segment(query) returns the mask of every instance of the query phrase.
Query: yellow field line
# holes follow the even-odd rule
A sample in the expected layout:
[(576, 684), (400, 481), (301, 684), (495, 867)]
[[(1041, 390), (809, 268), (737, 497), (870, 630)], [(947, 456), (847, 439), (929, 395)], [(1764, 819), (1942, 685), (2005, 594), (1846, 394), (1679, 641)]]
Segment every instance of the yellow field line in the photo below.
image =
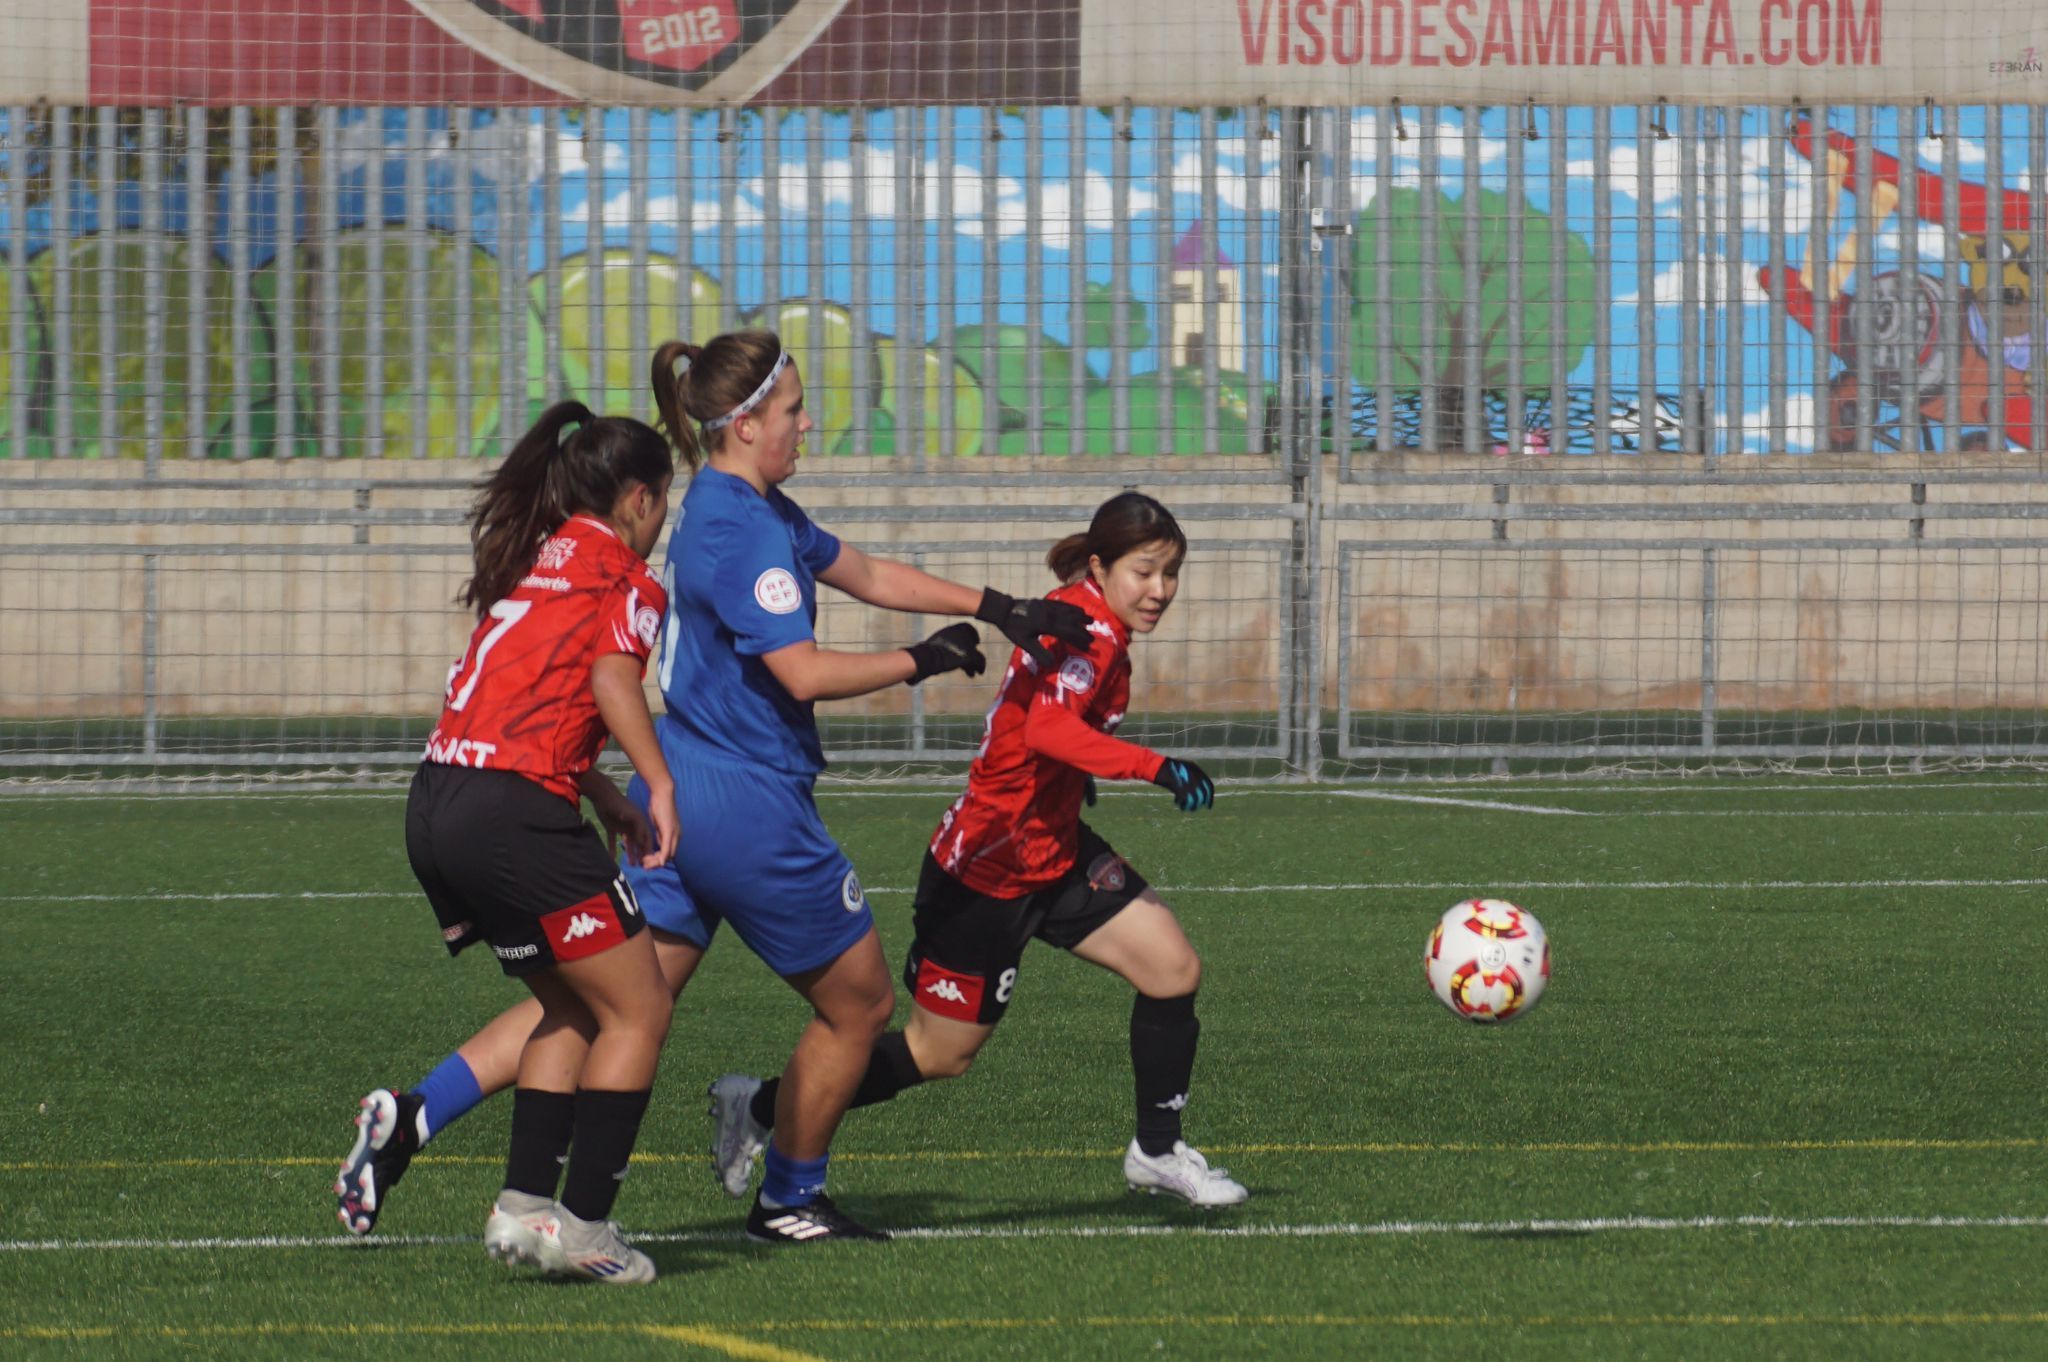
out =
[(336, 1338), (569, 1336), (600, 1334), (636, 1336), (685, 1344), (753, 1362), (824, 1362), (816, 1356), (702, 1326), (610, 1323), (606, 1322), (570, 1323), (547, 1322), (527, 1323), (486, 1322), (463, 1324), (334, 1324), (273, 1322), (242, 1325), (192, 1326), (152, 1326), (125, 1329), (113, 1326), (26, 1326), (0, 1329), (0, 1340), (70, 1342), (126, 1337), (177, 1340), (209, 1340), (307, 1337)]
[[(1449, 1154), (1583, 1154), (2028, 1151), (2048, 1148), (2048, 1137), (1999, 1137), (1995, 1138), (1882, 1138), (1827, 1140), (1709, 1141), (1418, 1142), (1260, 1143), (1204, 1146), (1208, 1154), (1299, 1156)], [(108, 1171), (252, 1167), (333, 1167), (340, 1161), (334, 1155), (166, 1158), (150, 1160), (40, 1160), (0, 1162), (0, 1173)], [(907, 1163), (1098, 1159), (1122, 1153), (1121, 1149), (978, 1150), (835, 1153), (835, 1163)], [(413, 1161), (421, 1166), (500, 1166), (503, 1156), (446, 1156), (427, 1154)], [(704, 1154), (634, 1153), (632, 1162), (644, 1166), (706, 1164)]]
[(2048, 1311), (2027, 1312), (1910, 1312), (1830, 1314), (1607, 1314), (1500, 1316), (1395, 1314), (1375, 1315), (1285, 1314), (1239, 1314), (1168, 1316), (1092, 1316), (1025, 1318), (802, 1320), (752, 1323), (743, 1327), (763, 1332), (1019, 1331), (1036, 1329), (1183, 1328), (1397, 1328), (1422, 1329), (1802, 1327), (1871, 1328), (1974, 1327), (2048, 1324)]
[[(2048, 1326), (2048, 1311), (1903, 1311), (1838, 1313), (1695, 1313), (1487, 1315), (1272, 1313), (1185, 1315), (818, 1319), (746, 1322), (731, 1327), (753, 1333), (864, 1333), (1078, 1331), (1118, 1329), (1493, 1329), (1778, 1329), (1801, 1328), (1894, 1329)], [(643, 1337), (694, 1346), (755, 1362), (822, 1362), (814, 1356), (705, 1326), (598, 1322), (363, 1324), (273, 1323), (207, 1326), (17, 1326), (0, 1328), (0, 1340), (66, 1342), (118, 1339), (217, 1340), (271, 1338), (525, 1337), (610, 1335)]]

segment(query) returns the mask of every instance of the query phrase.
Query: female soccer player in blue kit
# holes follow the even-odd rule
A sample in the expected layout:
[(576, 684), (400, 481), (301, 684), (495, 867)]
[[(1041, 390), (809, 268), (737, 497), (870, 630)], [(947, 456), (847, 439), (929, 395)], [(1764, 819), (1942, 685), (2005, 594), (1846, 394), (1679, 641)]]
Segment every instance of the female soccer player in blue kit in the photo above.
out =
[[(673, 862), (653, 870), (627, 864), (627, 878), (654, 932), (658, 957), (670, 987), (680, 991), (722, 919), (815, 1009), (783, 1073), (762, 1187), (746, 1224), (751, 1237), (780, 1244), (885, 1237), (846, 1217), (824, 1194), (829, 1143), (894, 1007), (890, 978), (857, 875), (816, 812), (811, 789), (823, 762), (812, 707), (956, 669), (978, 676), (984, 665), (973, 624), (954, 624), (909, 648), (857, 654), (824, 649), (814, 639), (817, 581), (869, 604), (908, 612), (975, 616), (1049, 664), (1045, 636), (1079, 647), (1088, 641), (1088, 613), (1069, 604), (969, 588), (861, 551), (819, 528), (778, 487), (794, 473), (810, 420), (797, 367), (771, 332), (722, 334), (701, 347), (672, 340), (654, 356), (652, 376), (664, 431), (696, 472), (671, 533), (664, 579), (673, 586), (658, 679), (667, 704), (655, 727), (673, 778), (682, 836)], [(342, 1221), (362, 1234), (419, 1146), (507, 1079), (503, 1056), (523, 1041), (535, 1018), (524, 1005), (507, 1011), (435, 1069), (415, 1093), (374, 1092), (363, 1100), (365, 1114), (393, 1107), (395, 1119), (374, 1121), (342, 1170)], [(629, 793), (644, 806), (647, 788), (637, 780)]]

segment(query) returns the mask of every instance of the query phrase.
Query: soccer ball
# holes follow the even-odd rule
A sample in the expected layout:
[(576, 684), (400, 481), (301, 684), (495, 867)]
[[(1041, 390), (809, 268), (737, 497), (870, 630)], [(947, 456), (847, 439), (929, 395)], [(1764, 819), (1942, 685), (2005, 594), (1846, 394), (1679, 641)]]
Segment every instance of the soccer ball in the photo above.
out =
[(1429, 936), (1424, 957), (1425, 976), (1434, 994), (1458, 1016), (1478, 1024), (1507, 1021), (1528, 1011), (1541, 999), (1551, 973), (1546, 931), (1533, 915), (1504, 899), (1471, 899), (1458, 902), (1444, 913)]

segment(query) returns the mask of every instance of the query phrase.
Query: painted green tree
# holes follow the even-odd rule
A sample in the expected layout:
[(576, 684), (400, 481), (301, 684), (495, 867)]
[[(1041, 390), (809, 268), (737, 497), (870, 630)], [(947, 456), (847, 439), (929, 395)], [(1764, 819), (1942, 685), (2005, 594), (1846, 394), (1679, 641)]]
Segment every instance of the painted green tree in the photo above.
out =
[[(1435, 190), (1436, 233), (1432, 258), (1423, 258), (1423, 189), (1399, 187), (1377, 198), (1359, 217), (1353, 245), (1352, 375), (1369, 388), (1383, 381), (1400, 392), (1435, 389), (1439, 441), (1444, 448), (1461, 448), (1465, 438), (1464, 387), (1466, 354), (1480, 356), (1480, 387), (1497, 392), (1508, 385), (1510, 352), (1520, 351), (1522, 382), (1531, 389), (1546, 387), (1563, 374), (1553, 374), (1552, 281), (1562, 282), (1562, 370), (1566, 375), (1578, 365), (1594, 333), (1598, 281), (1586, 239), (1530, 203), (1512, 204), (1501, 191), (1479, 190), (1477, 266), (1468, 272), (1465, 225), (1467, 204)], [(1510, 221), (1519, 215), (1522, 235), (1519, 308), (1509, 307)], [(1376, 280), (1381, 238), (1385, 236), (1391, 269), (1390, 291), (1382, 297)], [(1423, 340), (1424, 299), (1435, 322), (1434, 350), (1425, 355)], [(1383, 351), (1378, 344), (1381, 309), (1386, 309), (1392, 343)], [(1467, 293), (1476, 286), (1476, 318), (1467, 319)]]

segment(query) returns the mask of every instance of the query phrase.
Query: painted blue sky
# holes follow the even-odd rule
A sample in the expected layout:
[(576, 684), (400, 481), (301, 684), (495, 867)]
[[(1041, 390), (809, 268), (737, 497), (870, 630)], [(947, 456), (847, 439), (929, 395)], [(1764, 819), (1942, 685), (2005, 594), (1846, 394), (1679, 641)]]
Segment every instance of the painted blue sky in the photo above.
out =
[[(602, 179), (606, 244), (629, 243), (635, 166), (644, 177), (649, 249), (682, 256), (722, 281), (741, 309), (819, 289), (834, 302), (852, 297), (856, 222), (865, 241), (871, 326), (898, 334), (896, 258), (912, 245), (898, 212), (898, 138), (906, 120), (917, 119), (922, 211), (913, 221), (927, 340), (934, 334), (941, 253), (952, 253), (956, 325), (984, 320), (983, 264), (994, 251), (997, 318), (1066, 340), (1075, 217), (1088, 280), (1112, 279), (1118, 140), (1104, 111), (1039, 110), (1040, 160), (1031, 165), (1023, 117), (966, 108), (950, 115), (934, 110), (740, 115), (731, 195), (720, 192), (726, 145), (716, 113), (631, 115), (613, 110), (597, 130), (563, 118), (556, 142), (563, 254), (588, 246), (592, 185)], [(487, 250), (501, 250), (500, 185), (516, 178), (531, 210), (539, 209), (548, 118), (560, 115), (476, 113), (458, 140), (447, 111), (428, 111), (410, 128), (405, 110), (345, 113), (336, 154), (342, 225), (359, 226), (372, 216), (371, 183), (381, 181), (382, 219), (397, 231), (407, 222), (408, 176), (418, 176), (427, 227), (453, 231), (465, 166), (473, 234)], [(1213, 215), (1226, 254), (1263, 261), (1266, 299), (1277, 292), (1278, 140), (1262, 140), (1259, 175), (1249, 173), (1243, 114), (1218, 116), (1214, 201), (1204, 198), (1200, 114), (1136, 109), (1128, 143), (1131, 288), (1140, 300), (1164, 295), (1157, 262), (1187, 225)], [(1639, 112), (1625, 107), (1608, 114), (1612, 383), (1624, 392), (1638, 388), (1640, 147), (1649, 147), (1658, 387), (1675, 388), (1679, 374), (1682, 139), (1638, 141)], [(1740, 300), (1746, 376), (1741, 411), (1722, 415), (1754, 430), (1767, 421), (1766, 346), (1774, 306), (1755, 281), (1771, 250), (1771, 144), (1785, 111), (1751, 108), (1704, 115), (1715, 131), (1722, 117), (1739, 117), (1740, 232), (1727, 231), (1726, 175), (1704, 177), (1697, 262), (1710, 299)], [(1524, 139), (1526, 198), (1551, 212), (1550, 165), (1562, 155), (1568, 184), (1562, 208), (1573, 228), (1591, 240), (1595, 216), (1595, 111), (1534, 112), (1535, 140)], [(1530, 114), (1498, 108), (1440, 113), (1437, 173), (1453, 199), (1465, 193), (1468, 157), (1483, 189), (1507, 189), (1509, 143)], [(1947, 141), (1931, 137), (1920, 110), (1876, 109), (1870, 119), (1876, 148), (1938, 170), (1945, 146), (1956, 146), (1962, 180), (1986, 180), (1986, 111), (1963, 110)], [(1381, 118), (1398, 120), (1386, 183), (1420, 185), (1422, 113), (1372, 109), (1351, 114), (1351, 203), (1363, 209), (1383, 182), (1375, 145)], [(1812, 207), (1810, 167), (1787, 149), (1780, 248), (1793, 266), (1803, 259)], [(1810, 444), (1812, 350), (1803, 331), (1787, 328), (1789, 446)], [(2026, 188), (2033, 172), (2029, 123), (2042, 114), (2019, 106), (1998, 111), (2005, 185)], [(279, 198), (273, 177), (255, 185), (248, 228), (251, 263), (261, 266), (276, 250)], [(98, 198), (83, 184), (71, 196), (73, 233), (100, 229)], [(51, 236), (51, 209), (39, 205), (21, 223), (22, 248), (33, 255)], [(1922, 267), (1957, 254), (1940, 226), (1919, 226)], [(141, 224), (140, 187), (120, 186), (112, 215), (124, 229)], [(780, 271), (769, 278), (769, 166), (775, 165)], [(187, 230), (183, 185), (167, 184), (166, 229)], [(535, 210), (523, 245), (528, 270), (540, 269), (546, 248)], [(224, 191), (214, 191), (209, 232), (224, 252), (228, 220)], [(1876, 235), (1878, 259), (1896, 256), (1900, 224), (1895, 214)], [(823, 254), (813, 262), (807, 242), (812, 221), (822, 225)], [(682, 150), (691, 159), (687, 201), (677, 178)], [(1852, 132), (1853, 111), (1834, 110), (1830, 125)], [(942, 154), (941, 119), (952, 119), (951, 154)], [(1151, 370), (1155, 354), (1134, 354), (1132, 372)], [(1675, 131), (1689, 114), (1669, 109), (1659, 116)], [(856, 168), (865, 174), (864, 202), (855, 205)], [(1080, 156), (1072, 148), (1073, 119), (1082, 120)], [(998, 118), (998, 140), (985, 141), (988, 118)], [(298, 232), (311, 232), (301, 194)], [(734, 258), (721, 258), (729, 227)], [(1589, 360), (1572, 381), (1590, 380)]]

